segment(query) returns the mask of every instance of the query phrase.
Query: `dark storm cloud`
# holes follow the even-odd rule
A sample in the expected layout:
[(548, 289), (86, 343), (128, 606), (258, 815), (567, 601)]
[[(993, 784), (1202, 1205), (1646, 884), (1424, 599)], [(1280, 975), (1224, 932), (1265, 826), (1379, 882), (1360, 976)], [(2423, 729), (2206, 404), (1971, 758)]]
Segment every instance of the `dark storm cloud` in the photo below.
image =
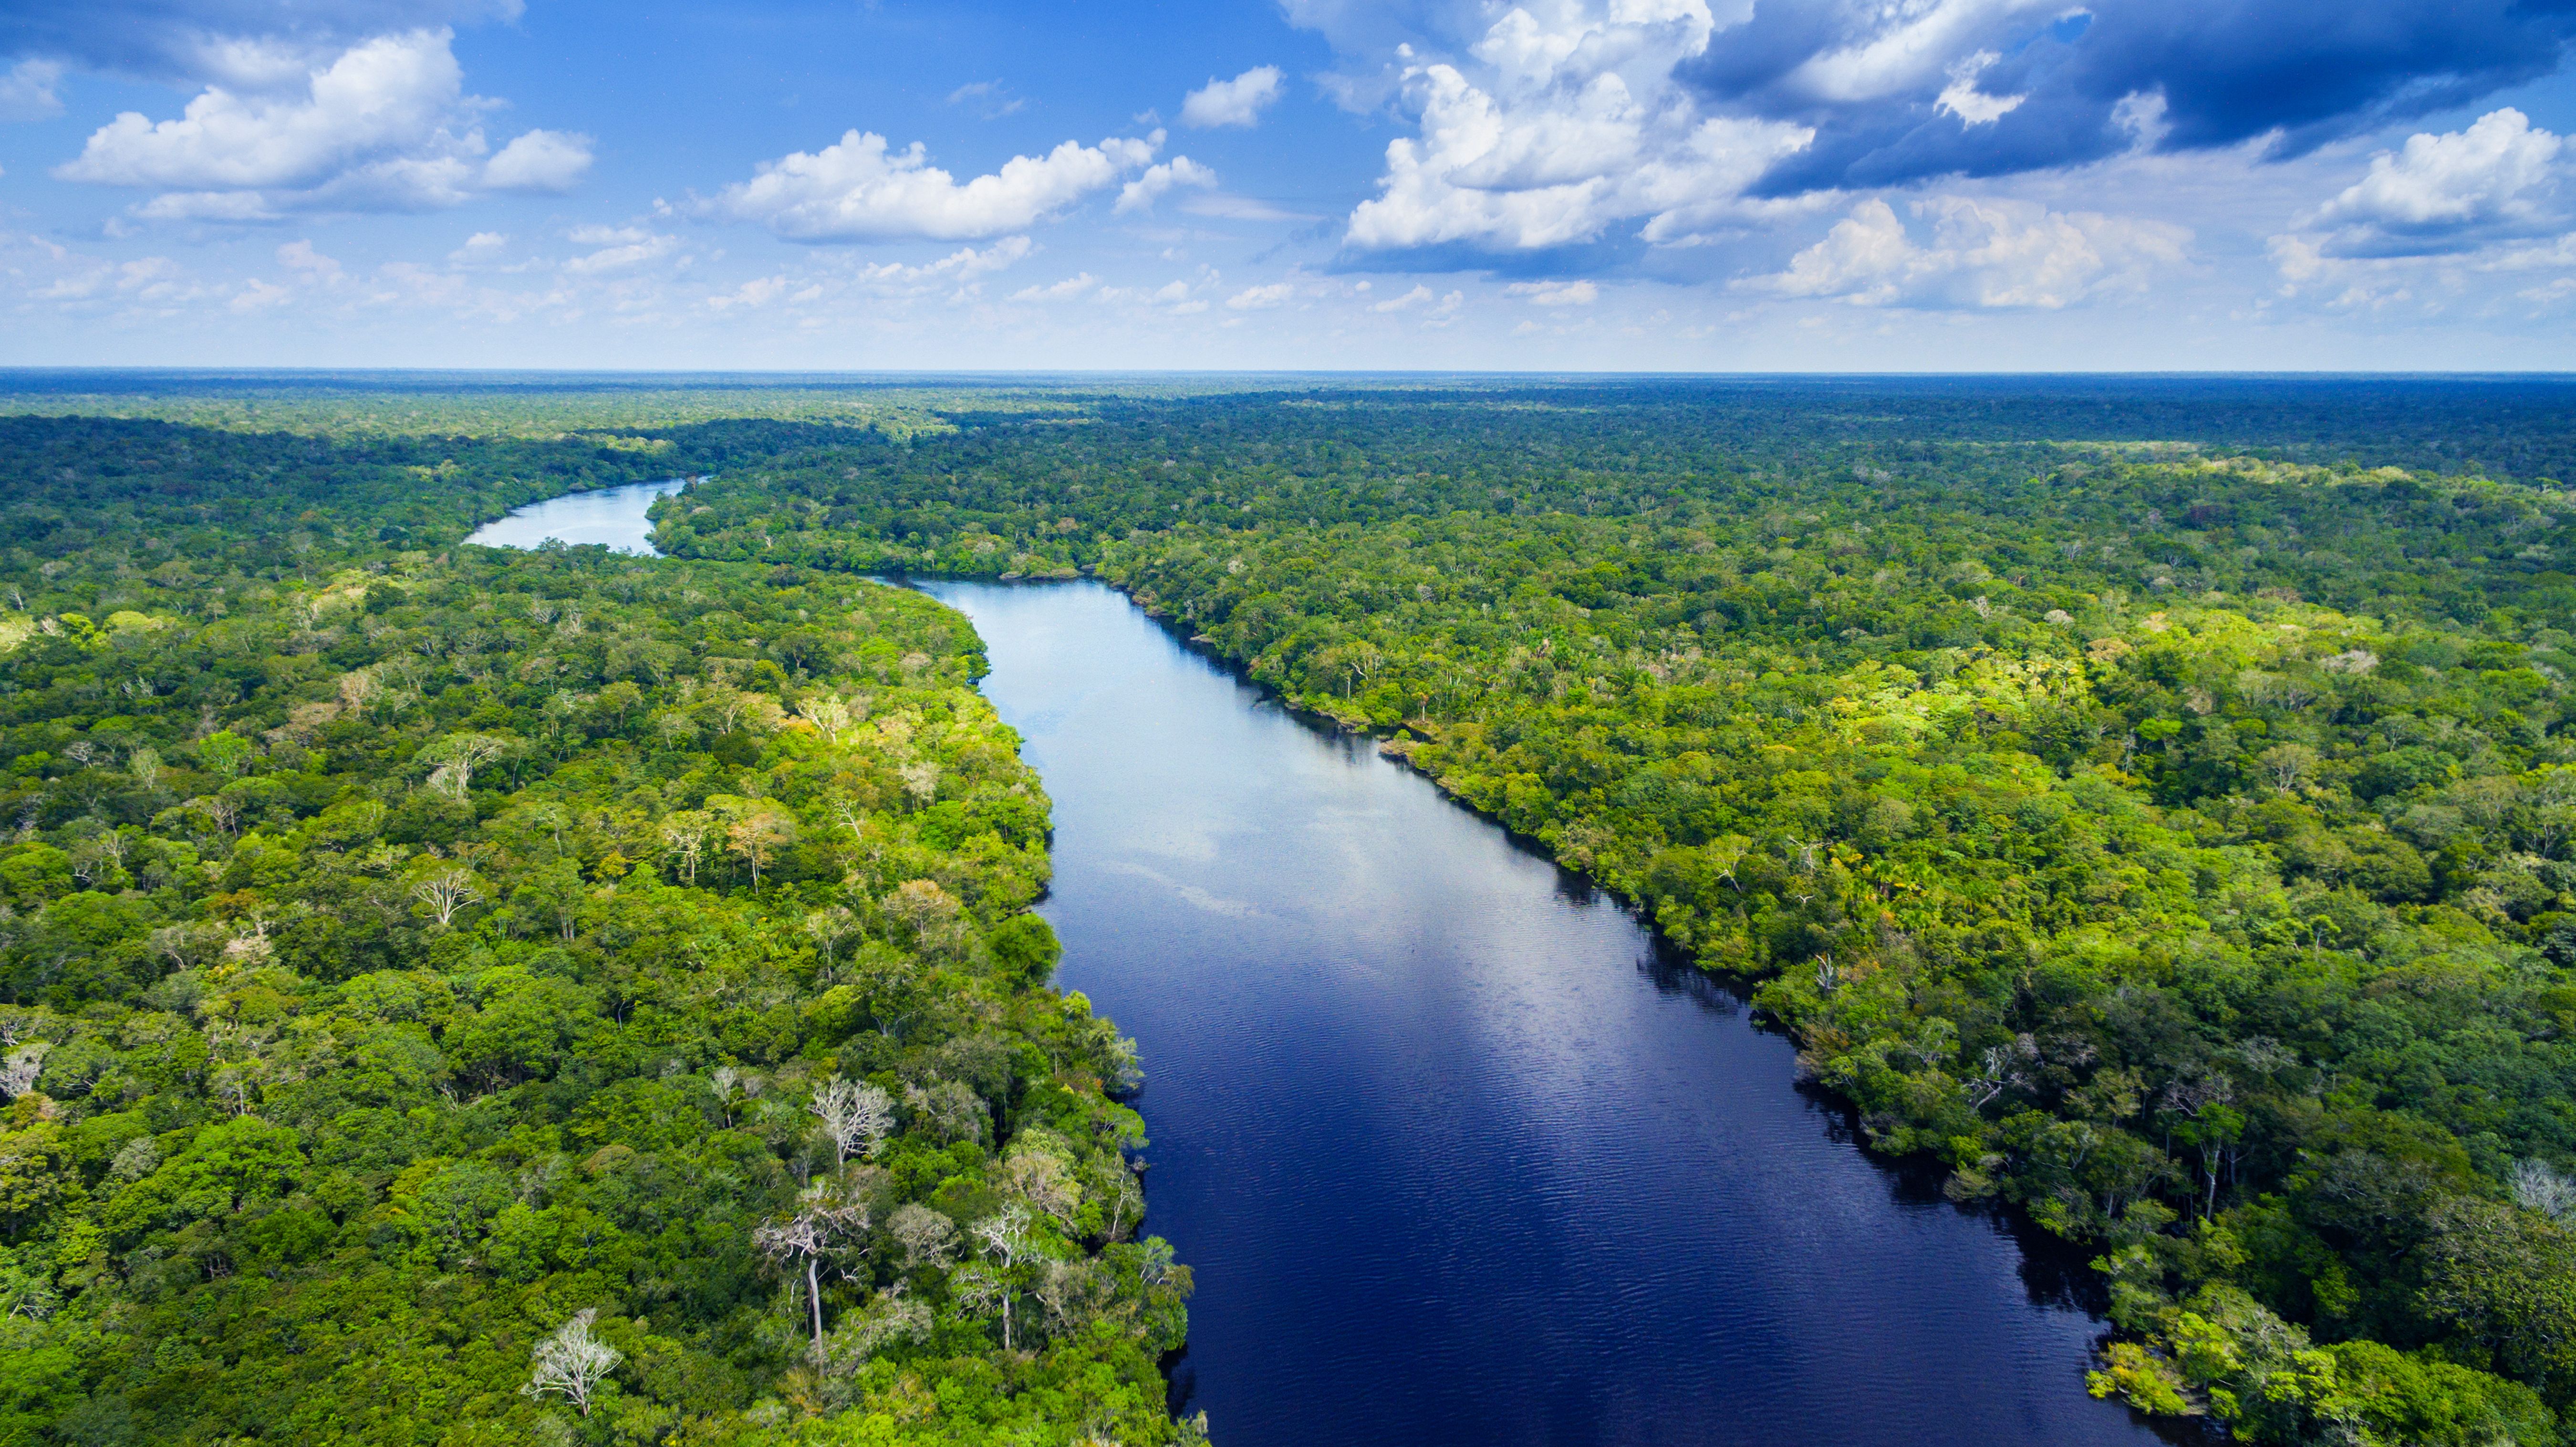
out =
[[(1959, 16), (1939, 37), (1946, 66), (1899, 83), (1835, 85), (1819, 71), (1875, 39), (1871, 19), (1843, 6), (1762, 4), (1676, 74), (1717, 108), (1814, 125), (1815, 143), (1765, 177), (1757, 194), (1788, 195), (1821, 188), (1883, 186), (1946, 174), (2001, 175), (2089, 161), (2142, 145), (2163, 150), (2203, 149), (2277, 134), (2277, 154), (2296, 154), (2330, 140), (2455, 106), (2556, 71), (2576, 33), (2576, 3), (2566, 0), (2105, 0), (2085, 10), (2051, 12), (1952, 3), (1936, 8)], [(1936, 100), (1965, 67), (1979, 95), (2020, 101), (1995, 119), (1976, 124)], [(1982, 50), (1994, 57), (1979, 70), (1968, 58)]]

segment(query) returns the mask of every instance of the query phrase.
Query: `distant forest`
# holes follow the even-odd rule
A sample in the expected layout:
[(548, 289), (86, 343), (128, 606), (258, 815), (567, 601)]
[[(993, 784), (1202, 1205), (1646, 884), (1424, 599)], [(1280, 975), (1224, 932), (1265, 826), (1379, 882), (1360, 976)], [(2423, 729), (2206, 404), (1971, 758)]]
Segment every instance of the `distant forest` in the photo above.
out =
[[(2092, 1390), (2265, 1443), (2558, 1444), (2576, 1407), (2576, 735), (2576, 381), (2359, 378), (894, 380), (889, 382), (18, 374), (3, 379), (0, 705), (18, 833), (0, 851), (11, 1069), (8, 1419), (25, 1440), (187, 1440), (220, 1434), (466, 1442), (453, 1405), (389, 1416), (407, 1381), (472, 1381), (477, 1412), (602, 1441), (1165, 1441), (1151, 1357), (1177, 1340), (1187, 1270), (1130, 1236), (1116, 1034), (1042, 988), (1050, 947), (1022, 911), (1043, 871), (1043, 796), (975, 695), (972, 635), (857, 574), (1103, 579), (1318, 719), (1353, 730), (1628, 899), (1704, 967), (1739, 977), (1877, 1149), (1939, 1162), (1952, 1198), (2013, 1209), (2096, 1254), (2116, 1324)], [(471, 525), (539, 495), (682, 472), (712, 479), (655, 507), (664, 563), (552, 552), (505, 566), (455, 543)], [(327, 1371), (276, 1301), (368, 1302), (419, 1348)], [(580, 1303), (611, 1356), (591, 1402), (512, 1392)], [(703, 952), (635, 966), (626, 913), (704, 897)], [(760, 1232), (842, 1208), (864, 1216), (805, 1283)], [(834, 1155), (825, 1091), (876, 1091), (886, 1128)], [(226, 1428), (207, 1394), (257, 1384), (269, 1415)], [(471, 899), (444, 913), (423, 882), (461, 871)]]

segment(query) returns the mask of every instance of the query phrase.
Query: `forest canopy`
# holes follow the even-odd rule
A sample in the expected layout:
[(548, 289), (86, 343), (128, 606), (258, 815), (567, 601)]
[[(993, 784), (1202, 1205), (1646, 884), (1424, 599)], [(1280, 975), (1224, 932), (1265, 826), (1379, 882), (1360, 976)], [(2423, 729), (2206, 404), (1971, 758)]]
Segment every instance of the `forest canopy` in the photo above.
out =
[(982, 648), (961, 618), (917, 594), (844, 578), (614, 556), (600, 547), (511, 554), (453, 545), (469, 524), (529, 497), (669, 470), (646, 440), (343, 442), (135, 422), (0, 421), (9, 610), (0, 614), (0, 1093), (0, 1442), (505, 1442), (1176, 1441), (1157, 1360), (1183, 1340), (1190, 1272), (1139, 1227), (1134, 1050), (1079, 997), (1047, 988), (1057, 945), (1031, 906), (1047, 882), (1047, 798), (979, 692)]
[[(1939, 1162), (1953, 1199), (2018, 1211), (2095, 1254), (2116, 1324), (2092, 1389), (2269, 1443), (2557, 1444), (2576, 1401), (2576, 589), (2576, 386), (2548, 379), (1483, 379), (823, 385), (660, 398), (607, 382), (520, 387), (183, 378), (127, 387), (27, 374), (5, 419), (0, 688), (17, 833), (0, 854), (13, 1071), (8, 1420), (26, 1441), (317, 1435), (465, 1442), (488, 1421), (617, 1440), (1167, 1440), (1155, 1354), (1180, 1342), (1187, 1271), (1135, 1233), (1126, 1047), (1044, 978), (1044, 796), (971, 686), (980, 662), (962, 621), (859, 574), (1106, 580), (1316, 718), (1355, 732), (1627, 898), (1702, 966), (1739, 977), (1876, 1149)], [(455, 545), (472, 525), (535, 496), (673, 474), (702, 480), (655, 507), (663, 563), (573, 549), (508, 559)], [(606, 1353), (590, 1397), (522, 1392), (534, 1362), (572, 1382)], [(405, 1347), (359, 1361), (335, 1324), (364, 1319)], [(202, 1403), (268, 1403), (237, 1429)]]
[(1852, 1103), (1873, 1146), (1944, 1162), (1953, 1198), (2001, 1200), (2099, 1253), (2120, 1331), (2092, 1385), (2149, 1412), (2208, 1417), (2261, 1442), (2556, 1442), (2576, 1394), (2576, 752), (2565, 728), (2576, 645), (2576, 498), (2562, 489), (2576, 389), (2553, 383), (2060, 381), (1597, 385), (1428, 393), (1361, 387), (1097, 405), (1083, 428), (984, 418), (949, 439), (794, 446), (662, 506), (658, 539), (671, 552), (835, 568), (1107, 579), (1311, 713), (1369, 733), (1446, 789), (1624, 894), (1706, 967), (1749, 978), (1815, 1079)]

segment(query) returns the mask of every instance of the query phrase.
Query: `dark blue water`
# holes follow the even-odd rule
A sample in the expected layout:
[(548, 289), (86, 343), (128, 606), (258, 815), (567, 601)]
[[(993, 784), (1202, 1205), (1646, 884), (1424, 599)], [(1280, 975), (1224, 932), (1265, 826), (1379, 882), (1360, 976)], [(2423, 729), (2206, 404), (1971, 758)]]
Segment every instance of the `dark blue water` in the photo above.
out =
[(1791, 1045), (1756, 1029), (1735, 996), (1691, 971), (1657, 963), (1650, 940), (1624, 912), (1366, 748), (1310, 729), (1188, 651), (1117, 594), (1101, 586), (923, 584), (968, 614), (991, 650), (986, 692), (1023, 737), (1055, 803), (1055, 891), (1044, 909), (1067, 946), (1060, 976), (1138, 1039), (1147, 1071), (1150, 1223), (1198, 1273), (1190, 1342), (1175, 1387), (1226, 1447), (1353, 1443), (1716, 1443), (1933, 1447), (2154, 1441), (2127, 1413), (2082, 1391), (2094, 1323), (2063, 1300), (2065, 1266), (2035, 1266), (1993, 1220), (1963, 1212), (1849, 1145), (1838, 1111), (1795, 1090)]
[[(1791, 1046), (1754, 1028), (1735, 996), (1693, 971), (1668, 964), (1625, 913), (1364, 747), (1311, 730), (1189, 652), (1117, 594), (1097, 585), (930, 584), (924, 589), (971, 617), (991, 651), (986, 691), (1018, 730), (1055, 803), (1054, 892), (1045, 909), (1067, 946), (1061, 976), (1139, 1040), (1150, 1080), (1139, 1102), (1152, 1132), (1149, 1222), (1197, 1272), (1191, 1343), (1174, 1376), (1184, 1411), (1206, 1410), (1221, 1447), (1346, 1444), (1760, 1444), (1764, 1447), (1955, 1447), (2154, 1442), (2122, 1409), (2089, 1400), (2081, 1383), (2096, 1325), (2064, 1299), (2081, 1263), (2029, 1259), (1993, 1219), (1966, 1213), (1850, 1145), (1839, 1111), (1794, 1089)], [(587, 494), (585, 540), (644, 551), (646, 487)], [(531, 508), (501, 542), (528, 547), (561, 527)]]

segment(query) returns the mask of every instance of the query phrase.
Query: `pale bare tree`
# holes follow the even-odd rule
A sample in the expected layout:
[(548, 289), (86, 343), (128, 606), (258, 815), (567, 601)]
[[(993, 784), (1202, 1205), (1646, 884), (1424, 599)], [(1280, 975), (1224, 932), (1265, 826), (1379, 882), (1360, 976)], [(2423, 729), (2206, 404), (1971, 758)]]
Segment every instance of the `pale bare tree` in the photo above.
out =
[(1106, 1240), (1114, 1243), (1122, 1239), (1135, 1220), (1141, 1218), (1145, 1203), (1134, 1172), (1117, 1151), (1099, 1151), (1086, 1172), (1090, 1188), (1106, 1198), (1108, 1206), (1105, 1228)]
[(815, 1092), (809, 1109), (821, 1122), (836, 1151), (836, 1164), (844, 1164), (854, 1154), (872, 1158), (893, 1126), (893, 1100), (882, 1088), (846, 1080), (836, 1075), (827, 1079)]
[(676, 811), (662, 820), (660, 834), (668, 856), (679, 864), (685, 884), (694, 886), (695, 872), (702, 857), (706, 838), (715, 826), (712, 816), (702, 811)]
[(711, 1084), (725, 1118), (726, 1129), (732, 1128), (738, 1104), (746, 1106), (761, 1094), (767, 1082), (758, 1073), (741, 1070), (731, 1065), (723, 1065), (711, 1073)]
[(470, 733), (451, 735), (432, 743), (421, 751), (422, 756), (438, 766), (431, 779), (431, 787), (458, 799), (465, 798), (476, 769), (506, 754), (512, 746), (511, 740), (488, 734)]
[(600, 1383), (624, 1360), (620, 1352), (595, 1337), (593, 1330), (596, 1308), (579, 1311), (555, 1333), (537, 1342), (532, 1350), (532, 1378), (520, 1389), (522, 1394), (537, 1400), (551, 1394), (562, 1395), (587, 1418)]
[(928, 1085), (908, 1085), (905, 1090), (905, 1104), (919, 1122), (927, 1122), (937, 1134), (948, 1140), (983, 1140), (990, 1122), (986, 1104), (973, 1088), (960, 1082), (942, 1080), (934, 1076)]
[(917, 943), (926, 949), (940, 949), (953, 942), (962, 929), (962, 903), (932, 879), (917, 879), (903, 882), (880, 902), (881, 910), (914, 932)]
[(31, 1091), (42, 1072), (42, 1061), (51, 1048), (49, 1041), (36, 1040), (17, 1046), (0, 1059), (0, 1095), (12, 1100)]
[(236, 832), (241, 812), (241, 803), (237, 798), (219, 794), (192, 799), (184, 806), (203, 815), (229, 838)]
[(2576, 1180), (2543, 1161), (2533, 1159), (2517, 1162), (2512, 1177), (2512, 1190), (2517, 1203), (2562, 1225), (2576, 1224)]
[(997, 1304), (1002, 1318), (1005, 1350), (1013, 1348), (1012, 1306), (1019, 1289), (1017, 1270), (1035, 1252), (1035, 1239), (1030, 1232), (1032, 1218), (1028, 1206), (1014, 1202), (972, 1226), (972, 1234), (996, 1272), (958, 1272), (957, 1283), (968, 1287), (967, 1294), (985, 1304)]
[(1005, 1160), (1002, 1173), (1005, 1189), (1069, 1230), (1082, 1198), (1081, 1188), (1064, 1161), (1049, 1151), (1018, 1148)]
[(836, 905), (808, 913), (803, 920), (803, 928), (815, 941), (824, 959), (825, 973), (829, 974), (833, 968), (836, 949), (840, 942), (862, 932), (857, 918), (847, 908)]
[(838, 745), (842, 734), (858, 722), (848, 704), (835, 692), (827, 692), (803, 700), (798, 707), (798, 714), (829, 742)]
[(758, 890), (762, 871), (779, 850), (795, 840), (793, 818), (777, 810), (764, 808), (749, 814), (733, 823), (726, 831), (727, 849), (747, 863), (751, 869), (753, 889)]
[(462, 868), (449, 868), (426, 875), (414, 883), (412, 897), (428, 908), (441, 928), (450, 926), (456, 914), (482, 898), (469, 872)]
[(953, 1260), (958, 1234), (955, 1226), (946, 1215), (917, 1203), (908, 1203), (895, 1211), (888, 1223), (891, 1232), (904, 1252), (904, 1270), (926, 1268), (945, 1269)]
[(2260, 754), (2260, 760), (2278, 790), (2288, 792), (2313, 775), (2322, 760), (2314, 748), (2294, 742), (2274, 746)]
[(939, 766), (934, 761), (918, 760), (901, 766), (897, 771), (906, 793), (916, 808), (925, 807), (935, 798), (940, 773)]
[(753, 1232), (753, 1246), (782, 1271), (801, 1273), (809, 1303), (815, 1349), (821, 1350), (824, 1337), (819, 1275), (824, 1262), (841, 1255), (870, 1228), (870, 1217), (864, 1202), (843, 1196), (835, 1181), (818, 1181), (801, 1194), (795, 1208), (785, 1216), (762, 1225)]

